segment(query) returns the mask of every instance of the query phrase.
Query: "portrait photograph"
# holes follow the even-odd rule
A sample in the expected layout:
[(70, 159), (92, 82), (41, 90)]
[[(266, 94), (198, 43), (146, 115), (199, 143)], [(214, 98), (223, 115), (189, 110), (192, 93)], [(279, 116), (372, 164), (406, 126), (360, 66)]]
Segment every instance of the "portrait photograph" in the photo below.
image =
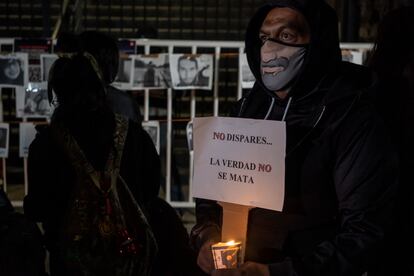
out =
[(193, 89), (212, 90), (213, 68), (213, 56), (208, 54), (193, 55), (187, 54), (171, 54), (170, 57), (170, 66), (173, 88), (178, 90)]
[(9, 124), (5, 123), (0, 123), (0, 158), (7, 158), (8, 156), (9, 138)]
[(160, 149), (160, 126), (158, 121), (143, 121), (142, 124), (143, 129), (148, 133), (151, 138), (158, 153), (159, 155)]
[(364, 61), (364, 52), (360, 50), (348, 49), (341, 49), (342, 60), (360, 65), (363, 65)]
[(33, 123), (27, 122), (23, 122), (25, 123), (20, 123), (19, 128), (19, 156), (22, 157), (27, 157), (28, 155), (29, 147), (33, 140), (34, 140), (36, 133), (35, 125)]
[(40, 65), (33, 65), (29, 64), (29, 82), (40, 82), (42, 81), (41, 76), (41, 69)]
[(239, 71), (241, 83), (241, 87), (244, 89), (249, 89), (253, 87), (255, 80), (255, 78), (252, 72), (251, 71), (247, 61), (247, 58), (245, 53), (243, 53), (239, 55)]
[(48, 99), (47, 86), (47, 82), (35, 83), (30, 82), (25, 89), (19, 90), (21, 89), (16, 89), (16, 108), (18, 117), (33, 118), (46, 118), (50, 117), (52, 109)]
[(41, 81), (48, 81), (49, 73), (50, 70), (54, 62), (59, 58), (58, 55), (52, 54), (41, 54), (40, 57), (41, 78)]
[(25, 53), (14, 53), (16, 54), (4, 55), (0, 55), (0, 87), (23, 87), (28, 81), (28, 55)]
[(133, 84), (133, 88), (136, 89), (146, 88), (153, 89), (161, 89), (171, 87), (171, 79), (169, 63), (169, 54), (156, 54), (154, 55), (134, 55), (134, 65)]
[(113, 86), (122, 90), (128, 90), (132, 89), (132, 76), (133, 66), (132, 57), (128, 55), (121, 55), (119, 59), (119, 62), (118, 73), (115, 79), (114, 83), (112, 83)]

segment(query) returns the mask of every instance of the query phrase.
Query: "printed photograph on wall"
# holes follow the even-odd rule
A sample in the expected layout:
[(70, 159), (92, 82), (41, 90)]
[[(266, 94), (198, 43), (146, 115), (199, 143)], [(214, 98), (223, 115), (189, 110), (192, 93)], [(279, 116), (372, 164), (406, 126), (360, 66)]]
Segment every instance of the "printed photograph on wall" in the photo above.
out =
[(29, 69), (28, 67), (29, 73), (29, 82), (41, 82), (41, 67), (38, 65), (33, 65), (29, 64)]
[(0, 55), (0, 87), (23, 87), (28, 81), (28, 55), (25, 53), (13, 53), (15, 54), (4, 55)]
[(247, 57), (245, 53), (243, 53), (239, 55), (239, 71), (241, 82), (241, 87), (244, 89), (249, 89), (253, 87), (255, 80), (255, 78), (252, 72), (251, 71), (247, 61)]
[(159, 155), (160, 151), (160, 126), (158, 121), (143, 121), (142, 124), (143, 129), (148, 133), (151, 138), (158, 153)]
[(115, 79), (114, 83), (112, 83), (113, 86), (122, 90), (128, 90), (132, 89), (132, 81), (133, 61), (132, 63), (133, 58), (131, 56), (127, 55), (122, 55), (121, 53), (119, 61), (118, 73)]
[(23, 122), (25, 123), (20, 123), (19, 128), (19, 156), (22, 157), (28, 157), (28, 152), (30, 144), (31, 144), (35, 137), (36, 133), (35, 125), (33, 123), (27, 122)]
[(363, 65), (364, 61), (365, 55), (363, 50), (353, 49), (341, 49), (342, 60), (360, 65)]
[(171, 77), (169, 63), (169, 54), (156, 54), (154, 55), (134, 55), (134, 61), (133, 88), (136, 89), (148, 88), (151, 89), (161, 89), (171, 87)]
[(29, 83), (25, 89), (21, 89), (16, 90), (16, 105), (17, 117), (34, 118), (46, 118), (50, 117), (52, 110), (51, 106), (49, 103), (47, 89), (47, 82), (42, 82), (40, 83)]
[(15, 39), (15, 52), (22, 52), (28, 54), (28, 82), (41, 82), (42, 80), (40, 60), (40, 56), (43, 54), (47, 54), (51, 53), (52, 47), (52, 39), (44, 39), (31, 38), (27, 39)]
[(170, 57), (170, 66), (173, 88), (178, 90), (191, 89), (197, 89), (210, 90), (212, 89), (213, 69), (213, 56), (208, 54), (193, 55), (185, 54), (171, 54)]
[(54, 62), (59, 58), (58, 55), (52, 54), (43, 54), (41, 55), (40, 56), (41, 80), (44, 81), (48, 81), (49, 73), (50, 70)]
[(7, 123), (0, 123), (0, 158), (6, 158), (8, 157), (9, 139), (9, 124)]

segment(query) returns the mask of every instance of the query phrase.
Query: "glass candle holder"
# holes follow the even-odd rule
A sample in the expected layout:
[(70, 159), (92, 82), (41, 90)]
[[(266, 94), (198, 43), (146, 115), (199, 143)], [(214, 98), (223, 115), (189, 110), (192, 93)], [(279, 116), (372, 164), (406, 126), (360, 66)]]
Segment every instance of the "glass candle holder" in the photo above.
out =
[(213, 257), (216, 270), (217, 269), (229, 269), (238, 268), (241, 262), (241, 242), (230, 241), (228, 242), (222, 242), (214, 244), (211, 247)]

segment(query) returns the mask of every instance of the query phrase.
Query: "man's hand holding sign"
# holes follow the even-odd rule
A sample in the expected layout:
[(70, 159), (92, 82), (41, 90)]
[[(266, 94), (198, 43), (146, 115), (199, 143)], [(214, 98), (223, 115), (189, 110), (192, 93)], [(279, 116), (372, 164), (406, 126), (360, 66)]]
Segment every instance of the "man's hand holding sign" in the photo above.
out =
[[(241, 266), (245, 249), (248, 214), (250, 208), (258, 207), (278, 211), (282, 210), (284, 199), (285, 152), (286, 142), (285, 122), (247, 119), (210, 117), (211, 118), (195, 118), (194, 123), (194, 180), (193, 197), (218, 201), (223, 208), (222, 239), (223, 243), (231, 241), (241, 242), (241, 249), (237, 254), (233, 244), (220, 244), (219, 250), (212, 251), (213, 242), (209, 241), (202, 246), (199, 256), (199, 264), (207, 273), (216, 268), (233, 268)], [(221, 273), (230, 273), (230, 271), (216, 271), (217, 276)], [(242, 266), (253, 267), (251, 262)], [(234, 262), (235, 257), (239, 262)]]

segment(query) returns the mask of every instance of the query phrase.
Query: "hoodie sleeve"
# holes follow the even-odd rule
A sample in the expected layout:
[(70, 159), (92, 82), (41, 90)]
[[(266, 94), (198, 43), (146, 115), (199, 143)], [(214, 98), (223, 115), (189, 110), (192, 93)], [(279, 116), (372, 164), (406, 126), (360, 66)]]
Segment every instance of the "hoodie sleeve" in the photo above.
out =
[(397, 159), (389, 138), (382, 123), (372, 113), (361, 111), (356, 111), (344, 121), (333, 136), (332, 143), (333, 155), (333, 175), (338, 205), (338, 230), (333, 239), (324, 241), (317, 245), (313, 252), (301, 259), (286, 259), (285, 262), (270, 265), (271, 275), (320, 275), (331, 276), (335, 275), (346, 276), (356, 275), (360, 276), (372, 262), (384, 236), (391, 215), (397, 183)]

